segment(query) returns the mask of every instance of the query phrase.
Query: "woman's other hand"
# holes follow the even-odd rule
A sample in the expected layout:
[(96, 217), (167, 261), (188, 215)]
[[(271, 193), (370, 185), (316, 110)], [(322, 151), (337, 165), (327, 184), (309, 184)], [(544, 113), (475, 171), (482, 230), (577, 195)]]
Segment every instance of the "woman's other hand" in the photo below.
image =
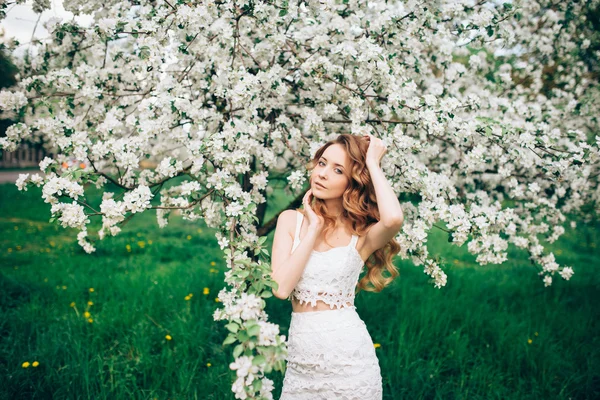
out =
[(365, 162), (367, 166), (371, 165), (375, 165), (379, 166), (380, 162), (384, 155), (387, 151), (387, 147), (381, 139), (375, 137), (370, 134), (364, 135), (364, 139), (369, 142), (369, 146), (366, 155)]

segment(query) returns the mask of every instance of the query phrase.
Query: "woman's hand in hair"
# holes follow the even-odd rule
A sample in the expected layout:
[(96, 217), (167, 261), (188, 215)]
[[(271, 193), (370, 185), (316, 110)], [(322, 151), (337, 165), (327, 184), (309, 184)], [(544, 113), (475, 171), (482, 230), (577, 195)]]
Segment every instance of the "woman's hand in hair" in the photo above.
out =
[(366, 156), (365, 162), (367, 166), (374, 165), (379, 166), (380, 162), (387, 150), (385, 143), (381, 139), (377, 138), (370, 134), (368, 134), (363, 137), (369, 142), (369, 146), (367, 151)]
[(309, 224), (309, 229), (316, 230), (319, 234), (323, 230), (324, 226), (324, 219), (322, 216), (318, 216), (313, 210), (310, 204), (313, 198), (312, 189), (309, 189), (304, 196), (303, 200), (303, 204)]

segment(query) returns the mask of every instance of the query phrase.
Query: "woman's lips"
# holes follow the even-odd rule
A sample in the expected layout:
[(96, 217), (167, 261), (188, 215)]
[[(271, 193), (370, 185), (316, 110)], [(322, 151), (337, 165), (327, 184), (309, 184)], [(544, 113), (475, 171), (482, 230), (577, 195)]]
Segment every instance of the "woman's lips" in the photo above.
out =
[(317, 182), (315, 182), (315, 186), (316, 186), (322, 189), (326, 189), (324, 186)]

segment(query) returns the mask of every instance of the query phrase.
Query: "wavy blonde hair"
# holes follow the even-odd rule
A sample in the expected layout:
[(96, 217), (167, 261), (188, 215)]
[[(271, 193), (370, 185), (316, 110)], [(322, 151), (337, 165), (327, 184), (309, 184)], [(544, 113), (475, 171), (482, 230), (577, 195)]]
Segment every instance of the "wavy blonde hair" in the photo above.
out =
[[(369, 142), (356, 135), (342, 134), (335, 139), (328, 141), (318, 150), (312, 160), (306, 164), (307, 169), (312, 171), (327, 148), (335, 143), (344, 147), (350, 159), (350, 171), (349, 184), (342, 196), (343, 200), (343, 210), (342, 215), (344, 219), (350, 220), (353, 233), (359, 236), (363, 236), (373, 224), (380, 220), (375, 191), (365, 160)], [(373, 292), (379, 292), (391, 283), (395, 278), (399, 276), (399, 272), (392, 262), (393, 256), (398, 253), (401, 247), (396, 240), (392, 239), (382, 248), (375, 251), (366, 261), (367, 272), (358, 283), (356, 292), (363, 290)], [(335, 228), (336, 220), (333, 216), (329, 215), (324, 201), (314, 197), (313, 209), (316, 214), (323, 217), (325, 225), (323, 231), (324, 237)], [(306, 216), (303, 209), (296, 209)]]

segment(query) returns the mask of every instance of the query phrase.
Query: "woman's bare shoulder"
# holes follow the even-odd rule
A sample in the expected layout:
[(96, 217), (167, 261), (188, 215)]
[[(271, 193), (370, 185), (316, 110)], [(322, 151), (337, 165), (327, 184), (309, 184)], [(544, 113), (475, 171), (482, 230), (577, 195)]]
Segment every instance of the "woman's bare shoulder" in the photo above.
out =
[(295, 231), (298, 211), (294, 209), (286, 209), (279, 214), (278, 221), (277, 225), (282, 227), (292, 238)]

